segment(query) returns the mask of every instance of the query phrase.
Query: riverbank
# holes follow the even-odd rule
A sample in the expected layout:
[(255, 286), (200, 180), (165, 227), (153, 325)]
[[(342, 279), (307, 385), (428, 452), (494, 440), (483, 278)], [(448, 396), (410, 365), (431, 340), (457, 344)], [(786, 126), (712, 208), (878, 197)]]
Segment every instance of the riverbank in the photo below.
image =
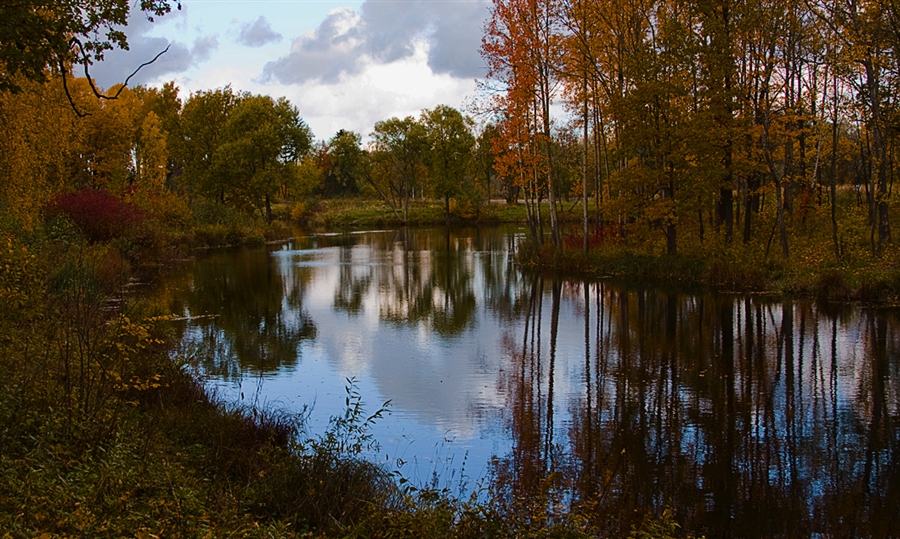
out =
[[(95, 243), (58, 230), (52, 233), (37, 232), (27, 239), (7, 234), (0, 264), (0, 300), (11, 307), (0, 313), (0, 354), (4, 358), (0, 383), (0, 501), (0, 527), (12, 537), (36, 537), (42, 534), (83, 537), (193, 537), (216, 536), (253, 537), (457, 537), (598, 537), (590, 518), (590, 500), (568, 506), (566, 487), (547, 480), (536, 499), (517, 499), (491, 485), (476, 499), (454, 499), (449, 493), (414, 489), (393, 471), (366, 464), (352, 448), (367, 442), (363, 409), (339, 419), (328, 432), (302, 435), (303, 421), (275, 410), (234, 409), (224, 406), (178, 361), (173, 362), (168, 352), (175, 334), (163, 306), (130, 301), (122, 295), (136, 266), (156, 256), (136, 236)], [(863, 256), (843, 260), (847, 267), (828, 266), (828, 251), (821, 242), (809, 242), (790, 264), (779, 261), (761, 245), (688, 242), (678, 256), (662, 255), (638, 236), (597, 238), (587, 256), (578, 248), (580, 236), (575, 232), (565, 239), (567, 249), (558, 252), (521, 245), (520, 262), (542, 269), (593, 277), (611, 276), (671, 286), (716, 286), (723, 290), (819, 295), (825, 299), (884, 301), (896, 293), (892, 254), (867, 267)], [(258, 244), (291, 229), (283, 220), (268, 228), (263, 223), (218, 245)], [(670, 513), (644, 519), (632, 536), (680, 537)], [(217, 245), (187, 226), (174, 246), (157, 239), (151, 245), (172, 253)], [(366, 205), (348, 200), (328, 208), (336, 212), (345, 204)], [(228, 231), (229, 224), (206, 223)], [(837, 272), (829, 285), (827, 271)]]
[(884, 306), (900, 305), (900, 256), (894, 247), (879, 259), (860, 252), (848, 253), (841, 259), (835, 258), (828, 243), (808, 237), (798, 242), (794, 255), (787, 261), (768, 251), (765, 245), (728, 242), (712, 239), (703, 244), (695, 243), (672, 255), (616, 238), (610, 238), (592, 246), (587, 253), (581, 248), (582, 236), (576, 233), (568, 237), (562, 250), (554, 250), (547, 245), (537, 246), (531, 241), (522, 242), (518, 252), (519, 263), (539, 271), (559, 272), (577, 278), (598, 279), (611, 278), (628, 283), (682, 289), (713, 289), (728, 293), (770, 294), (787, 298), (810, 298), (833, 304), (856, 302)]
[[(304, 203), (292, 209), (288, 217), (294, 222), (313, 229), (325, 228), (330, 229), (361, 229), (377, 227), (387, 227), (447, 225), (448, 221), (443, 203), (436, 200), (425, 200), (419, 199), (411, 201), (406, 223), (382, 200), (359, 198), (346, 199), (326, 199)], [(508, 204), (502, 200), (495, 200), (476, 207), (451, 203), (449, 225), (487, 225), (507, 223), (525, 223), (527, 216), (524, 204), (514, 203)]]
[[(776, 241), (771, 237), (744, 242), (737, 238), (726, 240), (720, 231), (683, 230), (681, 244), (677, 255), (666, 254), (662, 233), (629, 226), (623, 238), (616, 227), (599, 228), (592, 223), (589, 252), (584, 252), (581, 228), (582, 210), (579, 203), (563, 205), (560, 217), (569, 233), (563, 238), (563, 249), (555, 250), (546, 245), (539, 247), (529, 240), (520, 245), (518, 261), (539, 271), (554, 271), (581, 278), (613, 278), (643, 284), (689, 288), (712, 288), (727, 292), (774, 294), (786, 297), (806, 297), (832, 303), (855, 302), (882, 305), (900, 305), (900, 248), (889, 244), (881, 257), (872, 256), (867, 229), (859, 225), (862, 218), (850, 202), (844, 201), (840, 242), (841, 257), (836, 257), (827, 212), (822, 208), (807, 212), (802, 221), (789, 225), (791, 256), (786, 260), (782, 258)], [(338, 199), (321, 201), (306, 208), (302, 222), (312, 228), (337, 229), (357, 229), (404, 226), (391, 209), (379, 200)], [(494, 201), (481, 207), (479, 215), (456, 213), (451, 216), (451, 225), (527, 224), (525, 204)], [(408, 224), (418, 226), (444, 226), (446, 222), (440, 202), (416, 200), (411, 203)], [(761, 214), (757, 227), (774, 230), (774, 215)]]

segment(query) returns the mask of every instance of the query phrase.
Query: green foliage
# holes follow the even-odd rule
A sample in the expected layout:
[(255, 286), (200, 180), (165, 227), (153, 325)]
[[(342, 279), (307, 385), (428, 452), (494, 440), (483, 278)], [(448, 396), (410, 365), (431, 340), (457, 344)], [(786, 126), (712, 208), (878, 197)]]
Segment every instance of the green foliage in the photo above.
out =
[(409, 205), (413, 192), (420, 189), (427, 175), (426, 163), (428, 146), (424, 126), (410, 116), (403, 119), (394, 118), (376, 123), (372, 134), (374, 149), (372, 153), (372, 174), (369, 181), (379, 194), (392, 208), (401, 220), (407, 220)]
[[(126, 34), (120, 29), (127, 25), (131, 3), (124, 0), (110, 0), (101, 2), (82, 0), (65, 2), (54, 0), (44, 1), (4, 2), (0, 11), (0, 18), (4, 21), (0, 28), (0, 62), (3, 66), (0, 76), (0, 91), (19, 91), (21, 87), (17, 75), (33, 81), (45, 82), (48, 69), (69, 69), (71, 65), (80, 65), (87, 69), (94, 61), (102, 60), (104, 53), (115, 48), (128, 49)], [(170, 12), (172, 4), (166, 0), (142, 0), (139, 5), (141, 10), (147, 13), (149, 19)]]
[(368, 156), (361, 146), (361, 135), (350, 131), (340, 130), (328, 142), (323, 149), (324, 155), (320, 158), (324, 176), (322, 184), (322, 193), (328, 196), (343, 196), (354, 195), (358, 193), (361, 185), (369, 173), (369, 163)]
[(327, 530), (339, 526), (348, 526), (358, 521), (374, 507), (391, 507), (396, 504), (397, 491), (389, 474), (380, 467), (364, 457), (378, 445), (371, 433), (371, 426), (388, 411), (389, 401), (371, 414), (365, 413), (361, 396), (353, 379), (348, 379), (345, 388), (346, 394), (344, 414), (331, 418), (329, 426), (323, 434), (297, 440), (263, 455), (266, 468), (264, 481), (260, 481), (250, 491), (256, 506), (268, 513), (314, 529)]
[(224, 193), (214, 173), (214, 157), (230, 112), (237, 104), (240, 96), (235, 94), (229, 85), (218, 89), (192, 94), (184, 105), (181, 115), (181, 130), (183, 138), (182, 143), (170, 149), (183, 172), (183, 176), (177, 179), (179, 188), (189, 193), (213, 198), (224, 199)]
[(379, 449), (377, 442), (371, 433), (371, 429), (375, 422), (389, 412), (390, 401), (386, 401), (380, 408), (370, 415), (365, 414), (361, 395), (354, 379), (350, 378), (346, 380), (345, 393), (345, 406), (344, 413), (340, 416), (335, 416), (330, 419), (329, 426), (324, 435), (317, 438), (310, 438), (297, 447), (303, 453), (323, 454), (337, 461), (347, 457), (356, 457)]
[(433, 109), (422, 111), (422, 123), (425, 129), (425, 136), (428, 144), (429, 188), (432, 193), (445, 201), (445, 213), (448, 220), (450, 215), (449, 199), (471, 190), (473, 182), (471, 170), (475, 145), (475, 139), (471, 131), (473, 120), (462, 115), (457, 109), (444, 105), (439, 105)]
[(256, 244), (261, 243), (263, 239), (259, 232), (261, 225), (257, 219), (230, 206), (207, 199), (197, 199), (192, 206), (194, 221), (193, 231), (194, 241), (197, 245), (210, 247), (230, 245)]
[(234, 206), (256, 208), (270, 223), (272, 219), (271, 198), (284, 187), (293, 183), (295, 178), (294, 163), (306, 155), (311, 147), (312, 135), (308, 128), (300, 118), (297, 109), (283, 98), (276, 101), (267, 96), (248, 96), (244, 95), (230, 112), (222, 130), (221, 139), (214, 150), (211, 167), (216, 179), (216, 190)]

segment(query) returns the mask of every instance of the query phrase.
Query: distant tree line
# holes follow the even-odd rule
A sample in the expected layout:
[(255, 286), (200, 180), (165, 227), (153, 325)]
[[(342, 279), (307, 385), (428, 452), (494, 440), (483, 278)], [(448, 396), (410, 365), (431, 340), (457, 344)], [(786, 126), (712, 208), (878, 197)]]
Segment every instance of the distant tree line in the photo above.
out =
[(111, 88), (117, 99), (97, 99), (87, 78), (70, 78), (64, 90), (58, 76), (49, 75), (47, 82), (15, 78), (19, 91), (0, 93), (0, 126), (7, 135), (0, 143), (0, 174), (6, 177), (0, 190), (0, 205), (8, 216), (29, 228), (40, 220), (44, 208), (54, 196), (85, 189), (106, 191), (122, 198), (140, 195), (174, 197), (189, 206), (200, 201), (224, 206), (272, 220), (274, 202), (285, 203), (315, 197), (381, 196), (403, 222), (407, 219), (410, 199), (429, 197), (442, 199), (449, 217), (452, 201), (478, 206), (493, 188), (491, 142), (475, 135), (473, 121), (452, 107), (442, 105), (422, 112), (420, 118), (391, 119), (377, 123), (366, 146), (361, 135), (343, 129), (329, 139), (317, 142), (295, 106), (285, 99), (239, 92), (229, 87), (197, 92), (183, 98), (172, 82), (159, 87)]

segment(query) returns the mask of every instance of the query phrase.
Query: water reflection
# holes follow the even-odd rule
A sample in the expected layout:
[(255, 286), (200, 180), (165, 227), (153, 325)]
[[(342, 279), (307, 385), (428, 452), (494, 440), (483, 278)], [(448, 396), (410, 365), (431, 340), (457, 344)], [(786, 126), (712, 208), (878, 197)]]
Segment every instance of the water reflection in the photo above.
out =
[[(675, 294), (624, 290), (600, 284), (562, 285), (549, 281), (551, 302), (549, 315), (541, 307), (543, 280), (532, 285), (532, 305), (517, 347), (510, 347), (509, 358), (519, 366), (508, 380), (514, 449), (501, 465), (512, 496), (534, 496), (547, 472), (559, 471), (571, 481), (577, 502), (592, 502), (597, 523), (610, 522), (614, 533), (640, 519), (642, 510), (672, 504), (687, 528), (718, 537), (898, 536), (895, 516), (900, 505), (898, 449), (898, 340), (887, 328), (898, 326), (895, 313), (866, 310), (842, 319), (826, 316), (809, 304), (774, 303), (748, 298), (679, 296)], [(583, 318), (582, 389), (555, 401), (554, 390), (560, 303), (574, 304)], [(561, 433), (553, 421), (568, 420), (565, 440), (553, 440)], [(549, 347), (541, 351), (540, 335), (549, 335)], [(541, 322), (551, 325), (542, 333)]]
[(264, 250), (233, 253), (219, 253), (194, 266), (190, 285), (173, 301), (172, 310), (188, 318), (199, 317), (198, 322), (190, 325), (186, 337), (191, 346), (200, 351), (194, 355), (199, 359), (201, 368), (210, 376), (229, 379), (246, 370), (268, 372), (297, 363), (300, 342), (305, 339), (314, 339), (317, 332), (313, 321), (304, 312), (302, 303), (303, 271), (287, 275), (268, 262), (269, 256)]
[(514, 230), (406, 231), (307, 237), (279, 250), (219, 254), (196, 262), (171, 307), (186, 316), (213, 315), (187, 323), (184, 340), (196, 353), (203, 369), (216, 380), (239, 380), (246, 372), (272, 377), (260, 391), (301, 405), (315, 400), (324, 417), (340, 409), (343, 377), (357, 376), (369, 403), (392, 399), (394, 412), (377, 427), (390, 462), (432, 458), (426, 471), (451, 472), (437, 463), (442, 458), (466, 459), (472, 476), (492, 465), (495, 488), (517, 498), (536, 495), (548, 473), (559, 472), (571, 489), (570, 503), (588, 506), (597, 524), (612, 533), (628, 529), (644, 510), (672, 506), (686, 529), (717, 537), (900, 536), (900, 524), (894, 516), (900, 506), (900, 390), (900, 336), (897, 311), (847, 308), (831, 313), (805, 302), (776, 302), (767, 298), (685, 294), (521, 275), (510, 263)]

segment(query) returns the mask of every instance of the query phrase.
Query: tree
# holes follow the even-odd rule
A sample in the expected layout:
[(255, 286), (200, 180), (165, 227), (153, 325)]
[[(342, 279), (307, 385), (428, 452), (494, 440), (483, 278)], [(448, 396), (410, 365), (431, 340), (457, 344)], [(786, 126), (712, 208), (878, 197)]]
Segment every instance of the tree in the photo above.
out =
[[(126, 25), (132, 3), (127, 0), (16, 0), (3, 2), (0, 8), (0, 91), (10, 90), (16, 92), (21, 90), (21, 79), (37, 82), (47, 81), (48, 68), (63, 74), (63, 84), (67, 84), (65, 76), (73, 66), (81, 66), (86, 78), (90, 78), (89, 69), (94, 61), (102, 60), (105, 52), (116, 48), (128, 49), (126, 34), (120, 29)], [(150, 20), (170, 12), (172, 6), (170, 0), (140, 0), (140, 8)]]
[(159, 127), (165, 138), (168, 151), (166, 168), (170, 177), (182, 175), (184, 163), (180, 161), (174, 151), (183, 141), (181, 130), (181, 114), (183, 106), (181, 100), (178, 96), (179, 90), (172, 81), (164, 84), (161, 88), (137, 86), (133, 89), (134, 96), (144, 105), (140, 117), (145, 117), (152, 112), (159, 118)]
[(846, 54), (837, 57), (849, 74), (848, 79), (857, 91), (865, 124), (865, 136), (869, 141), (865, 150), (870, 164), (866, 187), (870, 226), (872, 230), (872, 252), (880, 257), (891, 236), (888, 199), (890, 195), (891, 175), (890, 166), (888, 117), (892, 93), (888, 88), (891, 77), (900, 66), (898, 55), (900, 44), (900, 11), (895, 1), (867, 0), (837, 0), (832, 2), (813, 2), (814, 11), (828, 26)]
[(339, 130), (328, 142), (326, 146), (325, 173), (323, 189), (325, 194), (330, 196), (339, 195), (356, 195), (359, 191), (359, 184), (367, 177), (369, 164), (368, 156), (361, 146), (361, 135), (351, 131)]
[[(486, 199), (490, 200), (495, 193), (492, 189), (496, 175), (495, 164), (495, 156), (493, 150), (494, 142), (499, 136), (499, 130), (496, 124), (490, 123), (483, 127), (476, 140), (475, 161), (477, 170), (476, 177), (483, 178), (486, 194)], [(513, 202), (511, 186), (505, 186), (504, 198), (509, 202)]]
[(66, 147), (67, 155), (65, 166), (66, 180), (72, 188), (106, 189), (114, 193), (121, 192), (134, 176), (133, 149), (140, 105), (130, 90), (124, 88), (117, 100), (101, 100), (95, 99), (86, 79), (78, 78), (71, 84), (69, 98), (88, 115), (80, 118), (69, 116), (66, 120), (72, 123), (72, 136)]
[(151, 110), (145, 117), (140, 128), (135, 155), (135, 174), (138, 185), (142, 187), (157, 191), (164, 188), (167, 175), (167, 163), (168, 155), (165, 134), (161, 131), (159, 117)]
[(214, 154), (220, 143), (221, 134), (231, 111), (241, 99), (240, 95), (234, 93), (229, 85), (223, 88), (193, 93), (185, 104), (181, 116), (181, 140), (169, 150), (183, 171), (181, 186), (189, 196), (199, 195), (213, 197), (224, 204), (226, 194), (223, 186), (212, 170)]
[(420, 187), (422, 179), (427, 175), (426, 160), (427, 140), (424, 126), (411, 116), (403, 119), (394, 118), (376, 123), (372, 132), (373, 146), (372, 159), (374, 172), (370, 178), (372, 184), (403, 222), (407, 221), (410, 200), (415, 190)]
[[(562, 3), (558, 0), (494, 0), (491, 16), (482, 45), (482, 54), (490, 67), (489, 76), (499, 80), (504, 90), (498, 99), (506, 120), (530, 119), (528, 126), (536, 141), (529, 148), (541, 157), (535, 161), (538, 167), (530, 167), (532, 172), (541, 177), (550, 201), (550, 220), (553, 243), (556, 248), (562, 247), (557, 210), (552, 149), (553, 140), (551, 110), (559, 86), (562, 61)], [(522, 142), (521, 130), (517, 127), (506, 131)], [(535, 177), (535, 191), (541, 190)]]
[(450, 211), (450, 199), (465, 192), (466, 187), (470, 188), (472, 157), (475, 144), (475, 139), (471, 131), (473, 123), (471, 119), (463, 116), (457, 109), (444, 105), (439, 105), (433, 109), (422, 111), (422, 122), (424, 126), (429, 150), (428, 158), (431, 190), (436, 196), (443, 198), (445, 205), (445, 218), (449, 221)]
[(213, 155), (213, 169), (223, 188), (229, 190), (234, 201), (258, 208), (269, 223), (272, 219), (271, 198), (296, 177), (296, 166), (311, 148), (312, 134), (295, 109), (284, 97), (276, 101), (270, 96), (244, 96), (232, 110), (223, 128), (221, 140)]
[(42, 209), (54, 194), (64, 189), (71, 178), (65, 165), (76, 127), (73, 121), (74, 114), (66, 101), (61, 85), (22, 81), (22, 91), (17, 94), (0, 91), (0, 131), (3, 135), (0, 139), (0, 214), (6, 222), (30, 231), (40, 223)]

